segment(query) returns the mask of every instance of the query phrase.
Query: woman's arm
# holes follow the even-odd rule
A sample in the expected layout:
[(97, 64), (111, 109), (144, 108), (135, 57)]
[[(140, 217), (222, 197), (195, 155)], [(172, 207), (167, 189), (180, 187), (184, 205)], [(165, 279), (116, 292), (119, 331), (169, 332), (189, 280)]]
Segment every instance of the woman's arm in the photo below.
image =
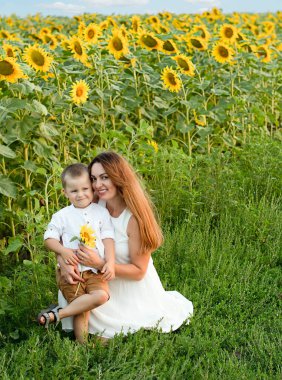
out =
[[(138, 224), (136, 218), (132, 215), (128, 224), (127, 233), (129, 238), (128, 241), (128, 245), (130, 256), (131, 263), (127, 264), (115, 264), (115, 275), (116, 277), (128, 279), (138, 281), (142, 279), (146, 273), (150, 257), (151, 257), (151, 252), (144, 253), (138, 254), (141, 244), (140, 239), (140, 233)], [(105, 261), (99, 257), (96, 253), (90, 250), (85, 247), (81, 247), (81, 250), (78, 251), (78, 257), (84, 265), (91, 266), (96, 268), (102, 270), (105, 264)]]
[(141, 243), (140, 238), (140, 232), (138, 224), (136, 218), (132, 215), (128, 224), (127, 233), (129, 238), (128, 241), (128, 245), (131, 262), (130, 264), (115, 264), (115, 273), (116, 277), (124, 278), (133, 280), (137, 281), (142, 280), (146, 273), (150, 257), (151, 257), (151, 252), (139, 254), (137, 253), (139, 252)]
[(101, 271), (103, 274), (103, 278), (108, 281), (112, 280), (115, 276), (115, 257), (114, 240), (110, 238), (104, 238), (103, 241), (105, 252), (105, 264), (103, 267)]

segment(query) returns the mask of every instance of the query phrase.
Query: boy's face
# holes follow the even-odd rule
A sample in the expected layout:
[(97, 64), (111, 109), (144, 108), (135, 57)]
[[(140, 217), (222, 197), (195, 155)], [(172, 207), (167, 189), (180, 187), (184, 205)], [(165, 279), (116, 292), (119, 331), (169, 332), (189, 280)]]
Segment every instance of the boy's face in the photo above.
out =
[(64, 190), (65, 195), (73, 205), (77, 208), (84, 208), (88, 206), (93, 200), (93, 191), (90, 179), (87, 172), (78, 177), (66, 176), (65, 180), (66, 184)]

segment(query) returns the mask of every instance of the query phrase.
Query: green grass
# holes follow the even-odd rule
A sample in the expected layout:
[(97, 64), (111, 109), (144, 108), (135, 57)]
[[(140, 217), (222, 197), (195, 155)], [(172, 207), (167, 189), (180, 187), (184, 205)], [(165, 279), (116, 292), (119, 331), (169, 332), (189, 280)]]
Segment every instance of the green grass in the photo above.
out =
[[(278, 183), (279, 179), (277, 155), (273, 154), (277, 146), (275, 142), (270, 147), (258, 145), (242, 152), (240, 156), (203, 162), (191, 169), (194, 181), (193, 194), (186, 195), (190, 202), (184, 210), (176, 211), (177, 216), (165, 224), (165, 243), (153, 256), (154, 262), (166, 290), (178, 290), (193, 302), (196, 311), (190, 325), (181, 327), (178, 331), (168, 334), (162, 334), (155, 331), (142, 331), (126, 337), (118, 336), (109, 342), (108, 347), (101, 346), (93, 336), (85, 347), (77, 345), (71, 336), (52, 326), (48, 331), (36, 325), (35, 318), (39, 309), (56, 300), (56, 287), (54, 279), (54, 260), (51, 255), (47, 259), (41, 246), (37, 249), (38, 260), (22, 263), (13, 268), (6, 259), (1, 279), (2, 293), (2, 306), (0, 318), (0, 371), (2, 379), (134, 379), (138, 380), (179, 379), (282, 379), (282, 362), (281, 339), (282, 334), (281, 301), (282, 297), (281, 254), (282, 241), (281, 236), (282, 215)], [(227, 161), (224, 166), (219, 165), (222, 160)], [(265, 155), (258, 164), (263, 150)], [(213, 191), (208, 185), (213, 183)], [(181, 192), (180, 200), (185, 195)]]

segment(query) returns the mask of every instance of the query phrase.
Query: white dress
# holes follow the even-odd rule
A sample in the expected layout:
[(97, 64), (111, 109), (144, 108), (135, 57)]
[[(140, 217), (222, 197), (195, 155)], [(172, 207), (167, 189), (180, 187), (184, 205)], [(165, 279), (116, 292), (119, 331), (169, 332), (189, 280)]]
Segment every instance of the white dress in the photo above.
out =
[[(150, 258), (147, 271), (143, 279), (138, 281), (117, 278), (109, 282), (110, 292), (110, 300), (103, 305), (91, 311), (89, 323), (89, 333), (98, 335), (107, 338), (111, 338), (116, 334), (121, 333), (125, 334), (134, 332), (142, 328), (147, 329), (157, 328), (160, 332), (169, 332), (177, 329), (184, 323), (189, 324), (189, 319), (193, 313), (193, 303), (176, 291), (165, 291), (153, 263), (152, 257)], [(128, 248), (127, 226), (132, 213), (126, 208), (118, 218), (111, 217), (114, 226), (115, 234), (115, 248), (116, 262), (120, 264), (125, 264), (130, 263)], [(67, 318), (62, 320), (63, 330), (72, 330), (72, 318)], [(59, 304), (63, 307), (66, 303), (59, 291)]]

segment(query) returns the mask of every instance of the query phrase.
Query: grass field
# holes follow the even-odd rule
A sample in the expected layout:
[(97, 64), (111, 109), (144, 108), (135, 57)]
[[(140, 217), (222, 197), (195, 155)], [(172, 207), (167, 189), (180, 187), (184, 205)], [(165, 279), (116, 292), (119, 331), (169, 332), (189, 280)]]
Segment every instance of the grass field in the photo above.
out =
[[(39, 309), (56, 300), (56, 288), (54, 280), (54, 259), (45, 252), (41, 243), (37, 247), (38, 260), (27, 260), (11, 266), (11, 257), (1, 257), (3, 272), (1, 277), (1, 307), (0, 324), (1, 328), (0, 371), (2, 379), (148, 379), (282, 379), (281, 338), (282, 334), (281, 313), (281, 224), (281, 141), (269, 138), (261, 139), (255, 138), (239, 152), (227, 155), (216, 153), (192, 161), (190, 174), (193, 184), (191, 193), (176, 188), (177, 182), (167, 182), (167, 195), (153, 192), (164, 222), (165, 244), (152, 256), (166, 290), (177, 290), (194, 302), (195, 314), (190, 325), (181, 327), (178, 331), (168, 334), (162, 334), (155, 331), (142, 331), (126, 337), (117, 336), (104, 347), (92, 337), (85, 347), (76, 344), (72, 337), (51, 326), (48, 331), (36, 325), (35, 318)], [(175, 214), (167, 207), (171, 194), (175, 194), (179, 207), (173, 202)], [(181, 171), (181, 162), (175, 162), (174, 166), (166, 167), (166, 174), (173, 173), (176, 164)], [(155, 190), (158, 182), (156, 177), (148, 185)], [(165, 210), (168, 216), (165, 221)]]

